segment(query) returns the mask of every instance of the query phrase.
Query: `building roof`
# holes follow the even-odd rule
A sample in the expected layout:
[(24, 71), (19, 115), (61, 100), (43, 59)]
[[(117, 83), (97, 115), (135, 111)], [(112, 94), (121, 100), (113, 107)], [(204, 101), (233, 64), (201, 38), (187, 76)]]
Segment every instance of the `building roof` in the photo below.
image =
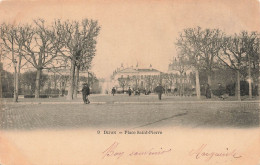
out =
[(147, 68), (149, 69), (141, 69), (137, 68), (139, 69), (130, 68), (126, 68), (117, 72), (118, 73), (132, 73), (147, 72), (161, 72), (157, 70), (152, 68), (151, 69)]
[(137, 73), (139, 72), (135, 69), (131, 68), (127, 68), (125, 69), (124, 69), (120, 71), (117, 72), (119, 73)]
[(136, 69), (140, 72), (161, 72), (157, 70), (152, 68), (153, 69)]

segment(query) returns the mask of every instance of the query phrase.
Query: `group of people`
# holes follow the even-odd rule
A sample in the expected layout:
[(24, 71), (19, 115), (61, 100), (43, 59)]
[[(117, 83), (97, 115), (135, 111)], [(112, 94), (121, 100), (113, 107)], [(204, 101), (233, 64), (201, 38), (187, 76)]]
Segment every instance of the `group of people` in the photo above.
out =
[[(115, 95), (116, 91), (115, 87), (113, 87), (111, 92), (113, 96)], [(127, 91), (129, 95), (130, 97), (132, 93), (132, 90), (129, 86), (129, 89)], [(139, 94), (140, 94), (140, 93), (139, 92)]]
[[(163, 93), (165, 89), (163, 88), (161, 84), (159, 84), (154, 90), (158, 95), (158, 99), (161, 100), (162, 94)], [(135, 95), (140, 95), (140, 90), (138, 89), (133, 91), (130, 87), (129, 87), (127, 91), (129, 96), (131, 96), (133, 92)], [(111, 92), (113, 96), (115, 95), (116, 91), (115, 87), (113, 87)], [(145, 91), (145, 95), (147, 95), (151, 93), (151, 91)]]
[[(83, 85), (82, 92), (83, 100), (85, 104), (89, 104), (90, 102), (88, 97), (90, 94), (90, 89), (87, 83), (84, 83)], [(161, 100), (162, 98), (162, 94), (163, 94), (165, 90), (160, 83), (154, 90), (154, 92), (158, 94), (158, 99)], [(205, 95), (207, 99), (211, 98), (211, 89), (209, 85), (210, 84), (206, 84), (205, 89), (204, 87), (205, 91)], [(133, 91), (130, 87), (129, 87), (127, 91), (129, 96), (131, 96), (133, 92), (136, 95), (140, 95), (140, 90), (137, 90), (139, 89)], [(225, 95), (226, 94), (222, 92), (225, 91), (221, 88), (223, 88), (220, 84), (219, 86), (219, 90), (220, 92), (219, 97), (224, 99)], [(115, 95), (116, 91), (115, 87), (113, 87), (111, 92), (113, 96)]]
[[(83, 84), (82, 92), (82, 96), (84, 104), (90, 104), (89, 98), (88, 97), (90, 94), (90, 89), (88, 84), (86, 83)], [(161, 100), (162, 94), (164, 92), (164, 88), (160, 85), (158, 85), (154, 90), (158, 95), (158, 99)], [(132, 90), (129, 86), (128, 93), (128, 95), (131, 96), (133, 91)], [(111, 93), (112, 91), (113, 96), (115, 95), (116, 91), (116, 90), (113, 86)], [(140, 96), (140, 92), (138, 89), (139, 94)], [(135, 92), (137, 92), (136, 90)]]

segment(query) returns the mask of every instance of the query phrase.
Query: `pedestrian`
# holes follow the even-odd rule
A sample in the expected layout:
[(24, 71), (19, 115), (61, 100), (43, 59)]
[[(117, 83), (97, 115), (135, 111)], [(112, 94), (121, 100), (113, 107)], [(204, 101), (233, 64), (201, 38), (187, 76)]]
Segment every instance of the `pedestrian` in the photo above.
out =
[(132, 91), (130, 87), (129, 86), (128, 93), (130, 97), (132, 93)]
[(113, 97), (116, 92), (115, 86), (114, 88), (113, 86), (112, 91)]
[(162, 94), (164, 91), (164, 89), (160, 83), (154, 90), (158, 95), (158, 99), (161, 100)]
[(211, 90), (209, 84), (206, 84), (206, 97), (207, 99), (211, 98)]
[(224, 94), (225, 94), (224, 88), (221, 83), (218, 83), (218, 96), (220, 97)]
[(139, 88), (137, 88), (136, 93), (136, 95), (140, 95), (140, 91)]
[(148, 90), (144, 89), (144, 94), (147, 95), (148, 95), (147, 91)]
[(90, 94), (90, 89), (87, 83), (84, 83), (83, 85), (82, 92), (83, 100), (85, 104), (89, 104), (90, 102), (88, 97)]

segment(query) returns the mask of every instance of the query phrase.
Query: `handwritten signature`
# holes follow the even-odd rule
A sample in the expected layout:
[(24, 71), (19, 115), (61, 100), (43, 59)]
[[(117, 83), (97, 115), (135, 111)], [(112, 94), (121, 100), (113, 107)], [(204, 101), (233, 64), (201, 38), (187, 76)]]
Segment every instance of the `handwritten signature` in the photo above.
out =
[[(103, 159), (107, 157), (113, 157), (118, 159), (124, 156), (136, 157), (139, 156), (158, 156), (170, 153), (173, 150), (170, 148), (166, 149), (160, 148), (159, 149), (151, 148), (147, 150), (141, 151), (130, 151), (132, 152), (120, 151), (118, 148), (118, 147), (120, 143), (119, 142), (115, 142), (102, 152), (102, 157)], [(207, 149), (207, 144), (202, 144), (199, 148), (195, 149), (192, 149), (188, 154), (188, 155), (196, 158), (197, 159), (205, 159), (205, 161), (209, 161), (214, 157), (220, 158), (229, 157), (230, 157), (235, 159), (243, 157), (236, 151), (236, 149), (231, 150), (228, 148), (227, 148), (223, 151), (209, 151), (209, 149)]]
[(203, 157), (206, 161), (210, 161), (213, 157), (228, 157), (235, 158), (235, 159), (243, 157), (235, 150), (237, 149), (230, 150), (227, 148), (226, 147), (225, 151), (217, 152), (213, 151), (209, 151), (206, 149), (207, 145), (208, 144), (204, 144), (202, 145), (197, 149), (192, 149), (189, 154), (191, 156), (195, 156), (196, 159), (203, 159)]
[(101, 153), (103, 153), (102, 157), (103, 159), (107, 157), (116, 157), (118, 159), (125, 155), (126, 156), (132, 156), (130, 157), (137, 156), (157, 156), (169, 153), (173, 150), (171, 149), (163, 149), (162, 147), (159, 149), (157, 149), (151, 148), (145, 151), (131, 151), (133, 152), (118, 151), (117, 146), (118, 148), (119, 142), (115, 142), (110, 146), (109, 146), (106, 150)]

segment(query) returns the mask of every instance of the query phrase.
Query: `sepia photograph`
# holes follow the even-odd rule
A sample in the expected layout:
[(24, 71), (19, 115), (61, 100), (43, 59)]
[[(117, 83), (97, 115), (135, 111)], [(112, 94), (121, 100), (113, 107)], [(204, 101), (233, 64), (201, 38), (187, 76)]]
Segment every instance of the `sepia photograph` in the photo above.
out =
[(55, 0), (51, 1), (31, 0), (0, 0), (0, 165), (175, 165), (260, 165), (260, 115), (259, 111), (260, 73), (260, 0), (218, 0), (183, 0), (114, 0), (110, 1), (100, 0), (95, 1), (89, 0)]

